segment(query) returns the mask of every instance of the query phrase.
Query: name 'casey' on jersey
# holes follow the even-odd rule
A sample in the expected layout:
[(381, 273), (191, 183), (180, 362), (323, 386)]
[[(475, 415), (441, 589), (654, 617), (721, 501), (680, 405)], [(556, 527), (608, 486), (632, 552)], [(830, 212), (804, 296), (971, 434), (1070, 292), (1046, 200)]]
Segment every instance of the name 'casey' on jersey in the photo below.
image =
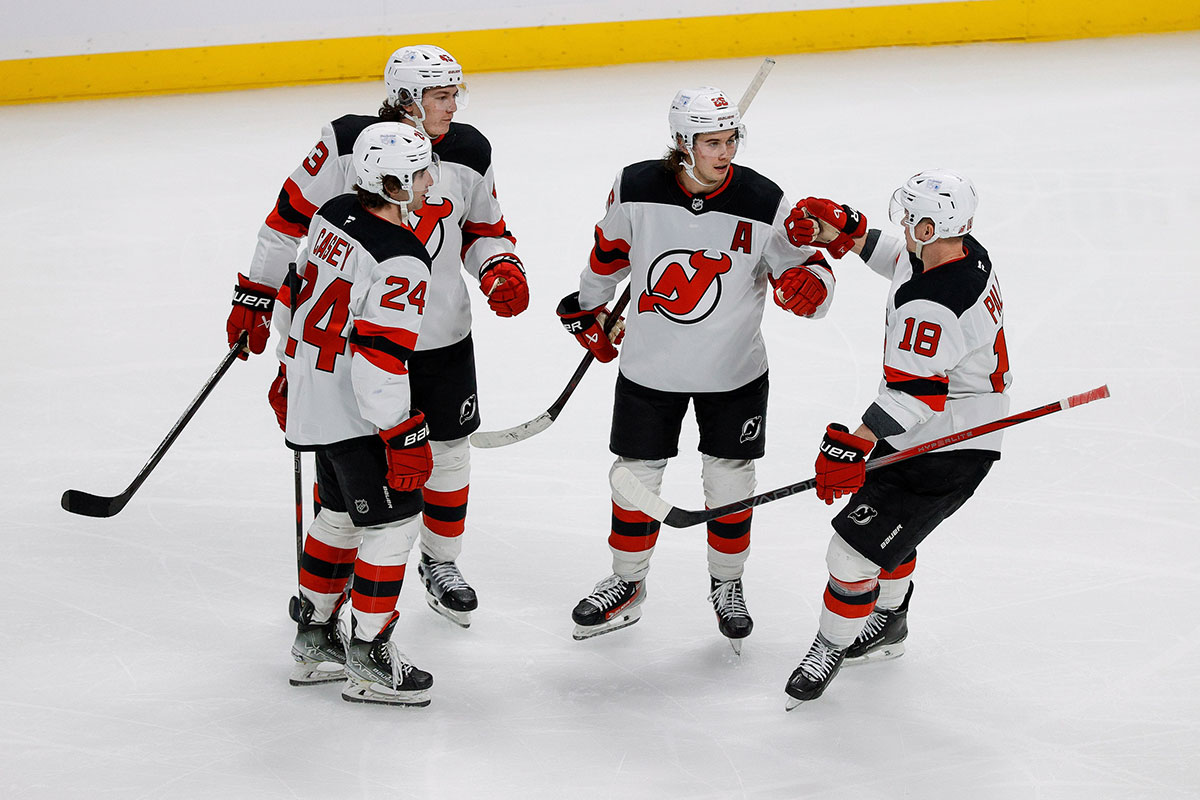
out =
[[(495, 193), (490, 142), (472, 125), (451, 123), (447, 133), (433, 141), (433, 149), (439, 160), (439, 178), (427, 196), (424, 206), (415, 213), (414, 232), (427, 248), (433, 262), (428, 323), (415, 349), (426, 350), (452, 345), (466, 337), (471, 328), (470, 295), (462, 277), (464, 271), (477, 286), (482, 265), (497, 255), (514, 252), (515, 240), (507, 228)], [(315, 147), (284, 184), (274, 208), (261, 229), (247, 278), (271, 286), (280, 286), (318, 207), (339, 195), (354, 191), (355, 177), (351, 155), (356, 137), (366, 127), (380, 120), (376, 117), (348, 115), (326, 124)]]
[[(287, 337), (281, 338), (278, 355), (286, 367), (289, 386), (286, 439), (290, 447), (304, 449), (369, 435), (395, 426), (410, 415), (410, 393), (406, 362), (422, 332), (430, 289), (430, 256), (412, 231), (377, 217), (362, 206), (354, 195), (342, 195), (322, 206), (312, 219), (306, 262), (300, 271), (302, 282)], [(291, 302), (285, 288), (280, 300)]]
[[(880, 393), (862, 420), (890, 446), (901, 450), (1008, 415), (1011, 375), (1004, 331), (1003, 303), (999, 283), (986, 250), (971, 235), (964, 236), (965, 257), (924, 272), (922, 263), (906, 250), (904, 239), (871, 229), (860, 255), (872, 270), (892, 280), (887, 309), (887, 331)], [(997, 432), (944, 448), (1000, 452), (1002, 432)]]
[(824, 316), (833, 297), (834, 278), (822, 255), (812, 247), (793, 247), (782, 228), (790, 206), (779, 186), (745, 166), (732, 165), (724, 183), (710, 194), (691, 196), (658, 159), (630, 165), (617, 174), (604, 217), (595, 228), (595, 244), (580, 283), (580, 306), (592, 309), (610, 301), (623, 277), (630, 276), (631, 298), (626, 313), (627, 327), (620, 358), (621, 373), (638, 384), (663, 391), (690, 392), (727, 391), (744, 385), (767, 371), (767, 356), (760, 328), (769, 275), (777, 277), (789, 269), (805, 264), (827, 286), (827, 298), (811, 317)]

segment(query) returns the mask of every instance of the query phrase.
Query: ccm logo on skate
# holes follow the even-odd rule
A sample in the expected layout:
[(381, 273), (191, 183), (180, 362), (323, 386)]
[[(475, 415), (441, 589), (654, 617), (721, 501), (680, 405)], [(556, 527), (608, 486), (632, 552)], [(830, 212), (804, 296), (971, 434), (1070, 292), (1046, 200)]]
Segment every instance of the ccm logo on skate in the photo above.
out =
[(822, 443), (820, 449), (830, 458), (836, 460), (842, 460), (851, 463), (858, 461), (862, 455), (859, 451), (853, 450), (848, 450), (832, 443)]

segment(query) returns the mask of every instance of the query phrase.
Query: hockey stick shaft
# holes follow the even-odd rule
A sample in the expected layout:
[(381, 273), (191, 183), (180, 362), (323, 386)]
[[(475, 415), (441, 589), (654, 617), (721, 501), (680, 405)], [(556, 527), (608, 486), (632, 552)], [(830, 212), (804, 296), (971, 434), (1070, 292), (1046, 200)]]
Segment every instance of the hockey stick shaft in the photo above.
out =
[[(293, 450), (293, 457), (295, 520), (295, 543), (298, 580), (300, 576), (303, 547), (304, 526), (303, 521), (303, 506), (304, 496), (302, 472), (302, 459), (300, 450)], [(289, 264), (287, 280), (289, 289), (289, 310), (293, 320), (295, 316), (301, 286), (295, 262)]]
[[(545, 430), (556, 420), (595, 359), (590, 349), (584, 356), (559, 396), (546, 411), (528, 422), (506, 429), (498, 431), (477, 432), (470, 435), (470, 441), (473, 446), (480, 448), (495, 448), (519, 442)], [(604, 330), (607, 335), (617, 323), (630, 298), (630, 290), (628, 284), (605, 321)]]
[(765, 57), (758, 71), (746, 89), (738, 104), (738, 109), (740, 114), (744, 115), (775, 64), (775, 59), (769, 57)]
[[(648, 489), (626, 468), (614, 470), (613, 488), (641, 511), (671, 527), (680, 528), (693, 526), (803, 492), (813, 488), (816, 484), (815, 477), (712, 509), (687, 510), (674, 507)], [(869, 461), (865, 470), (870, 471), (1051, 414), (1111, 396), (1106, 384), (1090, 391), (1071, 396), (1049, 404), (987, 423)]]
[[(594, 354), (589, 350), (584, 356), (560, 396), (552, 403), (547, 412), (552, 420), (556, 420), (569, 399), (581, 381), (590, 366), (595, 360)], [(605, 321), (604, 328), (605, 334), (609, 334), (618, 322), (630, 298), (630, 288), (627, 284)]]
[(68, 512), (93, 517), (110, 517), (120, 512), (157, 465), (219, 381), (228, 370), (248, 341), (248, 332), (243, 332), (240, 338), (222, 359), (218, 366), (131, 483), (122, 493), (111, 497), (99, 496), (73, 489), (65, 491), (61, 500), (62, 507)]

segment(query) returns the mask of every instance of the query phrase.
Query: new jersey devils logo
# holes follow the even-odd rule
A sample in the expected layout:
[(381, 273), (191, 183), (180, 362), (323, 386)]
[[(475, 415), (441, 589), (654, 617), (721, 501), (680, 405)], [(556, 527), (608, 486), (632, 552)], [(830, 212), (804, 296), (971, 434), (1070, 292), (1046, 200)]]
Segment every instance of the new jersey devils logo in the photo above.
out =
[(445, 231), (443, 221), (452, 215), (454, 211), (453, 202), (448, 198), (443, 198), (436, 200), (427, 196), (425, 202), (420, 209), (414, 212), (417, 221), (413, 230), (416, 235), (425, 246), (432, 260), (437, 257), (445, 241)]
[(647, 278), (647, 290), (639, 296), (637, 309), (639, 313), (656, 312), (671, 321), (683, 324), (692, 324), (702, 321), (714, 311), (721, 297), (721, 276), (732, 268), (732, 259), (728, 254), (714, 250), (715, 256), (710, 256), (709, 251), (669, 250), (657, 257), (650, 265)]
[(877, 516), (878, 512), (871, 506), (865, 504), (861, 504), (847, 515), (849, 519), (859, 525), (866, 525)]
[(758, 415), (747, 419), (742, 424), (739, 443), (744, 443), (758, 439), (762, 431), (762, 416)]
[(462, 425), (475, 416), (477, 408), (477, 394), (471, 394), (460, 406), (460, 415), (459, 424)]

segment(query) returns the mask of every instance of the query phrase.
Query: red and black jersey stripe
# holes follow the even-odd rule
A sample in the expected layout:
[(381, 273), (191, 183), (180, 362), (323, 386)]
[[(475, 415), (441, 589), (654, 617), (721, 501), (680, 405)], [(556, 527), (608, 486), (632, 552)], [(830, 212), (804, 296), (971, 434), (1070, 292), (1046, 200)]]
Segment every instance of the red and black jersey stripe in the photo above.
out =
[(305, 198), (298, 185), (290, 177), (285, 182), (279, 194), (276, 205), (266, 220), (267, 227), (294, 238), (301, 238), (307, 235), (312, 217), (318, 209)]
[(407, 363), (415, 348), (417, 337), (414, 333), (405, 329), (387, 327), (361, 320), (355, 320), (349, 339), (350, 352), (364, 357), (376, 367), (390, 373), (399, 375), (408, 374)]
[(942, 412), (945, 408), (948, 392), (948, 378), (944, 376), (931, 376), (925, 377), (913, 375), (885, 365), (884, 370), (886, 385), (889, 389), (901, 392), (921, 401), (935, 412)]
[(597, 275), (611, 275), (622, 269), (629, 267), (630, 244), (623, 240), (608, 240), (604, 235), (599, 226), (596, 226), (594, 234), (595, 242), (590, 258), (590, 269)]

